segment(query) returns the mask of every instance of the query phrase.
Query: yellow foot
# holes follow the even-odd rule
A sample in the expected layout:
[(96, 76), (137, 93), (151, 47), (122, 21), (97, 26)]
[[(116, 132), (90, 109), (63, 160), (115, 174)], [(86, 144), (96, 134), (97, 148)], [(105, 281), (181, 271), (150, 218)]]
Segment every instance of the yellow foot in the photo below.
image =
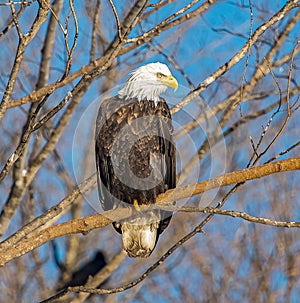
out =
[(140, 211), (140, 206), (139, 208), (138, 201), (135, 199), (134, 198), (133, 204), (136, 210), (139, 211)]

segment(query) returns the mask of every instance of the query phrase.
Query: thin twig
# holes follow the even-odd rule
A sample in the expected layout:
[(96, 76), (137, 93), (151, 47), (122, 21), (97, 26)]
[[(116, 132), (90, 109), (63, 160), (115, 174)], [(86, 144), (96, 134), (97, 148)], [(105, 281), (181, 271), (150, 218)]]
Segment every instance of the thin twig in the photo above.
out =
[(289, 152), (300, 145), (300, 141), (297, 142), (289, 147), (285, 150), (281, 152), (277, 155), (271, 158), (263, 164), (266, 164), (272, 162), (277, 159), (281, 156)]
[(23, 37), (23, 35), (18, 21), (18, 17), (16, 13), (14, 5), (16, 4), (11, 0), (8, 2), (10, 2), (11, 12), (12, 10), (13, 21), (16, 27), (19, 38), (20, 39), (24, 38)]
[[(247, 69), (249, 64), (249, 60), (250, 56), (252, 43), (251, 44), (251, 39), (253, 32), (253, 9), (251, 0), (249, 0), (249, 4), (250, 22), (249, 26), (250, 30), (249, 33), (249, 37), (248, 39), (250, 43), (249, 44), (247, 52), (245, 65), (244, 72), (243, 72), (241, 85), (240, 92), (240, 102), (244, 101), (243, 100), (244, 92), (244, 84), (246, 76)], [(240, 108), (240, 115), (242, 118), (241, 106)]]
[(117, 26), (117, 30), (120, 41), (122, 40), (122, 30), (120, 20), (114, 4), (113, 1), (114, 0), (109, 0), (111, 6), (115, 17)]
[(171, 211), (185, 212), (192, 213), (198, 212), (205, 213), (221, 215), (226, 216), (237, 217), (253, 223), (255, 223), (272, 226), (277, 227), (300, 228), (300, 222), (288, 221), (282, 221), (274, 220), (262, 217), (253, 216), (247, 213), (242, 211), (230, 210), (225, 210), (212, 207), (201, 208), (197, 207), (184, 207), (172, 205), (165, 205), (161, 204), (157, 208), (166, 210)]
[(70, 100), (72, 97), (72, 93), (70, 92), (68, 92), (64, 99), (56, 106), (43, 116), (39, 121), (34, 124), (32, 128), (32, 133), (41, 127), (63, 108)]
[(79, 31), (77, 16), (74, 8), (74, 4), (73, 1), (75, 0), (69, 0), (69, 3), (75, 26), (75, 33), (72, 46), (70, 50), (67, 37), (67, 34), (65, 37), (65, 42), (68, 54), (68, 60), (67, 60), (65, 72), (62, 78), (62, 79), (66, 77), (69, 73), (71, 68), (73, 57), (73, 53), (77, 44), (78, 37)]
[(67, 31), (59, 20), (58, 16), (54, 9), (47, 3), (44, 4), (47, 5), (48, 8), (54, 18), (59, 26), (64, 36), (68, 35), (67, 34)]
[(249, 48), (249, 45), (253, 45), (259, 38), (264, 32), (276, 23), (280, 21), (288, 12), (296, 7), (296, 0), (294, 1), (288, 1), (284, 7), (275, 14), (267, 21), (256, 29), (256, 30), (248, 41), (244, 45), (229, 61), (222, 65), (219, 69), (215, 71), (211, 74), (201, 83), (199, 85), (195, 90), (190, 93), (185, 97), (177, 104), (171, 110), (172, 114), (174, 114), (191, 102), (201, 93), (217, 79), (219, 78), (231, 68), (239, 62), (246, 54)]
[[(12, 1), (14, 5), (26, 5), (26, 6), (30, 5), (35, 1), (14, 1), (10, 0), (11, 3)], [(0, 6), (9, 6), (12, 4), (10, 3), (1, 3)]]
[[(14, 20), (10, 21), (7, 25), (2, 31), (1, 33), (0, 31), (0, 38), (2, 38), (15, 24)], [(23, 5), (24, 2), (22, 2), (22, 4), (19, 10), (16, 14), (16, 19), (18, 20), (21, 16), (24, 11), (26, 6), (28, 6), (25, 4)], [(10, 3), (6, 3), (5, 5), (10, 5)], [(33, 4), (31, 3), (27, 5), (30, 6), (28, 5)], [(13, 3), (16, 4), (16, 2)]]
[(21, 66), (26, 48), (35, 36), (42, 24), (46, 21), (47, 17), (48, 9), (44, 5), (44, 0), (39, 8), (39, 13), (34, 21), (32, 26), (27, 34), (22, 36), (22, 39), (20, 39), (15, 57), (13, 66), (11, 70), (9, 78), (4, 95), (1, 101), (0, 106), (0, 120), (2, 120), (4, 114), (7, 108), (9, 100), (13, 92), (15, 85)]

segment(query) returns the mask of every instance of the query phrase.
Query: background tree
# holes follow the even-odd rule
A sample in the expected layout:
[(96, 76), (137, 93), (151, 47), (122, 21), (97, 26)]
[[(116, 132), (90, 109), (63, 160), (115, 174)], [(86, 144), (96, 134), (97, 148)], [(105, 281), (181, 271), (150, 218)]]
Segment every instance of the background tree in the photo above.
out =
[[(75, 302), (241, 302), (295, 302), (299, 299), (300, 245), (298, 229), (300, 225), (299, 148), (299, 51), (300, 13), (298, 1), (131, 1), (96, 0), (86, 1), (11, 1), (0, 2), (0, 71), (1, 166), (0, 179), (0, 232), (3, 241), (0, 246), (1, 302), (33, 302), (45, 300), (71, 284), (64, 293), (48, 301)], [(168, 92), (165, 97), (172, 108), (178, 157), (178, 190), (169, 199), (177, 200), (177, 207), (160, 203), (161, 207), (177, 210), (167, 230), (163, 233), (153, 254), (147, 259), (131, 259), (122, 254), (120, 237), (109, 224), (111, 218), (128, 216), (129, 213), (97, 215), (101, 210), (95, 187), (93, 144), (95, 112), (104, 98), (116, 93), (133, 68), (155, 60), (168, 64), (181, 86), (176, 94)], [(227, 172), (235, 172), (190, 189), (182, 187), (222, 175)], [(93, 268), (88, 279), (85, 272)], [(163, 196), (159, 202), (168, 201)], [(85, 288), (75, 287), (85, 283)]]

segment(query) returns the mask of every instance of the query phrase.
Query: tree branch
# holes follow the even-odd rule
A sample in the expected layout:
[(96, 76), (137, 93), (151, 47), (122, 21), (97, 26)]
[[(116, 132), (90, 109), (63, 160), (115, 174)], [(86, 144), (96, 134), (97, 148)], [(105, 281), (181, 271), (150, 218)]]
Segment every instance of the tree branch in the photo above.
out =
[(225, 174), (205, 181), (172, 190), (169, 190), (162, 194), (157, 197), (157, 203), (170, 203), (174, 201), (196, 195), (215, 188), (231, 185), (259, 178), (276, 173), (287, 171), (296, 170), (300, 170), (300, 158), (289, 158), (291, 159), (283, 160), (267, 164)]
[(21, 37), (19, 40), (18, 48), (16, 54), (15, 59), (6, 88), (4, 95), (0, 104), (0, 120), (1, 120), (8, 106), (8, 103), (11, 96), (12, 95), (16, 80), (20, 70), (26, 48), (28, 45), (36, 35), (38, 31), (42, 24), (46, 21), (47, 17), (48, 11), (47, 7), (43, 1), (39, 3), (41, 4), (36, 18), (32, 25), (32, 26), (29, 32)]
[(192, 213), (199, 212), (207, 214), (216, 214), (226, 216), (230, 216), (236, 218), (240, 218), (250, 222), (277, 227), (300, 228), (300, 222), (288, 221), (279, 221), (261, 217), (253, 216), (245, 212), (234, 210), (227, 210), (210, 207), (201, 208), (197, 207), (183, 207), (172, 205), (166, 204), (162, 204), (157, 208), (170, 211), (185, 212)]
[[(43, 230), (36, 235), (33, 236), (29, 234), (29, 236), (12, 247), (8, 250), (0, 250), (0, 266), (4, 265), (11, 260), (22, 255), (55, 238), (70, 234), (79, 233), (85, 234), (94, 229), (108, 225), (113, 221), (117, 221), (131, 216), (134, 210), (130, 208), (121, 208), (123, 209), (112, 210), (82, 218), (59, 224)], [(295, 170), (300, 170), (300, 158), (291, 158), (289, 159), (283, 160), (263, 165), (229, 173), (201, 182), (183, 187), (170, 190), (158, 196), (156, 201), (159, 203), (171, 204), (173, 201), (194, 196), (214, 188), (240, 183), (277, 173)], [(149, 209), (147, 207), (141, 207), (141, 211)], [(114, 218), (112, 220), (108, 218)]]
[(231, 59), (210, 75), (193, 91), (185, 97), (177, 104), (172, 108), (172, 114), (174, 114), (184, 107), (197, 97), (201, 93), (212, 83), (219, 78), (231, 68), (236, 64), (247, 54), (249, 47), (251, 47), (266, 30), (282, 19), (288, 12), (297, 6), (296, 4), (298, 1), (294, 0), (292, 1), (288, 1), (284, 7), (275, 14), (266, 22), (259, 27), (257, 29), (244, 45)]

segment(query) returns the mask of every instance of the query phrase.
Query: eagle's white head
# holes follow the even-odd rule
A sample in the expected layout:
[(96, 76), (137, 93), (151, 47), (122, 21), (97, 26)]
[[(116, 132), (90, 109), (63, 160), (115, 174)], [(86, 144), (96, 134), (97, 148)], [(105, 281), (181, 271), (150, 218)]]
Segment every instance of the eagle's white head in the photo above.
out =
[(169, 87), (173, 88), (175, 91), (178, 87), (178, 81), (173, 77), (169, 69), (166, 65), (158, 62), (145, 65), (138, 68), (132, 72), (131, 76), (124, 86), (119, 92), (119, 97), (127, 99), (133, 98), (137, 98), (139, 101), (144, 100), (155, 101), (156, 105), (159, 100), (159, 96)]

